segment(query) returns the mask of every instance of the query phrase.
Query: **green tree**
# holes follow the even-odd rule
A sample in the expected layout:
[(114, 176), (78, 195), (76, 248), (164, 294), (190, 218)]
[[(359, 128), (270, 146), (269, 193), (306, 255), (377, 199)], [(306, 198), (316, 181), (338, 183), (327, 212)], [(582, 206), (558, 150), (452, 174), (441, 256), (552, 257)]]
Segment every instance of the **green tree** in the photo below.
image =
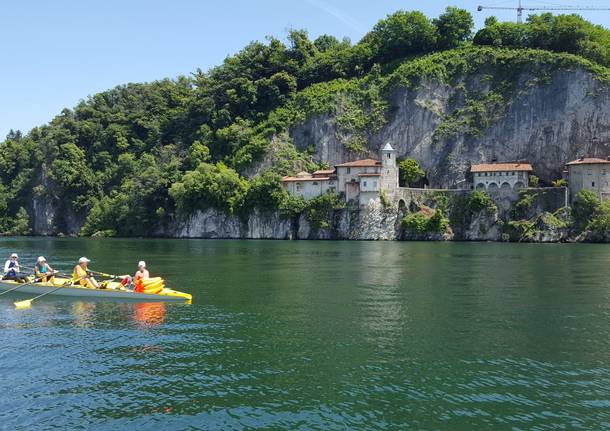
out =
[(488, 210), (495, 209), (495, 205), (493, 201), (487, 192), (480, 190), (475, 190), (470, 193), (468, 199), (468, 208), (472, 213), (476, 213), (484, 210)]
[(591, 216), (589, 221), (587, 224), (587, 229), (596, 232), (605, 233), (610, 232), (610, 201), (607, 200), (600, 203), (596, 208), (594, 212)]
[(472, 15), (466, 10), (453, 7), (447, 7), (444, 13), (432, 21), (437, 30), (437, 45), (439, 49), (451, 49), (470, 39), (474, 25)]
[(369, 41), (375, 52), (377, 61), (385, 62), (408, 55), (431, 51), (435, 45), (436, 39), (436, 28), (424, 14), (415, 11), (411, 12), (399, 11), (390, 15), (385, 19), (378, 22), (374, 27), (370, 35), (365, 41)]
[(20, 207), (12, 221), (12, 225), (7, 233), (10, 235), (27, 235), (31, 233), (29, 222), (29, 216), (24, 207)]
[(472, 41), (476, 44), (515, 48), (533, 48), (544, 49), (557, 52), (566, 52), (578, 55), (604, 65), (610, 65), (610, 31), (601, 26), (593, 24), (576, 15), (553, 15), (549, 12), (538, 15), (530, 15), (526, 23), (519, 24), (507, 22), (499, 22), (495, 19), (486, 20), (485, 27), (479, 30)]
[(346, 38), (341, 41), (339, 41), (336, 37), (331, 35), (323, 34), (314, 40), (313, 44), (317, 49), (320, 53), (347, 48), (351, 46), (350, 39)]
[(239, 176), (239, 174), (222, 163), (215, 164), (201, 163), (195, 170), (186, 172), (181, 179), (172, 185), (169, 192), (179, 208), (188, 212), (198, 209), (204, 209), (210, 207), (221, 209), (233, 212), (241, 206), (249, 185), (247, 181)]
[(399, 162), (399, 172), (400, 178), (405, 185), (409, 186), (423, 178), (425, 175), (424, 171), (416, 160), (412, 158), (408, 158)]
[(597, 195), (597, 194), (589, 190), (581, 190), (576, 196), (574, 201), (572, 215), (577, 229), (584, 229), (601, 207), (601, 201)]
[(412, 213), (408, 213), (403, 219), (401, 223), (404, 228), (410, 231), (415, 233), (422, 234), (428, 232), (428, 219), (423, 212), (419, 211)]
[(345, 201), (336, 193), (332, 192), (328, 192), (310, 200), (307, 204), (307, 209), (306, 218), (312, 228), (317, 229), (327, 229), (332, 228), (334, 212), (345, 207)]
[(54, 182), (59, 189), (59, 193), (71, 201), (72, 205), (79, 210), (85, 210), (89, 205), (90, 199), (96, 196), (99, 189), (96, 183), (96, 179), (94, 174), (87, 162), (85, 152), (74, 143), (66, 143), (59, 146), (59, 153), (56, 159), (52, 161), (49, 172), (49, 176)]

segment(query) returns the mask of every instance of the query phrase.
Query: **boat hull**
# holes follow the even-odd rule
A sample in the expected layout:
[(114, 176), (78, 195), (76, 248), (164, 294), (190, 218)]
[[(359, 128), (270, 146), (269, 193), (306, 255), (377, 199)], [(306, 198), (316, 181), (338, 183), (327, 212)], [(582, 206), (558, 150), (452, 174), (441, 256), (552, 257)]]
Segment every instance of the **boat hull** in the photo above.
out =
[[(157, 294), (137, 293), (125, 290), (105, 289), (96, 289), (74, 286), (63, 287), (53, 292), (51, 292), (59, 287), (46, 284), (36, 283), (37, 284), (26, 285), (14, 290), (15, 293), (39, 295), (50, 292), (48, 296), (60, 296), (84, 298), (107, 299), (134, 302), (179, 302), (183, 303), (192, 301), (190, 295), (168, 289), (166, 294)], [(14, 282), (6, 281), (0, 281), (0, 292), (6, 291), (15, 288), (18, 284)]]

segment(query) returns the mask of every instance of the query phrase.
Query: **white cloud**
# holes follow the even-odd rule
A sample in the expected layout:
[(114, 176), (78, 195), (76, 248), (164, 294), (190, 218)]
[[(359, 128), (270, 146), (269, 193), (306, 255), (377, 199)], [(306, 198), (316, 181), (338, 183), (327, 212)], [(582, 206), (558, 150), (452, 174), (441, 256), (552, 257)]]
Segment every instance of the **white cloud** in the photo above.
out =
[(344, 11), (322, 0), (307, 0), (308, 3), (317, 8), (322, 10), (328, 14), (334, 17), (343, 23), (347, 26), (358, 31), (362, 32), (366, 31), (366, 27), (360, 22), (356, 19), (351, 16)]

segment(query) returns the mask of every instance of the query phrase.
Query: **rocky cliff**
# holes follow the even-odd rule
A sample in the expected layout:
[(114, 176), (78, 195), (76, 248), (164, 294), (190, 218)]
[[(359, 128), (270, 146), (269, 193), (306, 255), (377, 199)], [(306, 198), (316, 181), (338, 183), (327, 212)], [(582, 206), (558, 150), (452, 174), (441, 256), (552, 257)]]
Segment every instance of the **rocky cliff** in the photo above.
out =
[[(372, 201), (365, 207), (350, 205), (344, 209), (332, 212), (329, 216), (327, 228), (319, 229), (312, 227), (306, 212), (295, 218), (283, 217), (276, 212), (262, 213), (257, 211), (246, 219), (213, 210), (199, 211), (187, 217), (179, 217), (166, 228), (158, 230), (157, 235), (184, 238), (314, 239), (379, 240), (448, 240), (556, 242), (566, 240), (568, 231), (563, 221), (568, 215), (557, 214), (563, 209), (565, 188), (549, 189), (531, 189), (521, 193), (499, 192), (493, 195), (489, 206), (473, 208), (468, 202), (469, 193), (458, 191), (413, 190), (402, 194), (406, 201), (405, 206), (394, 205), (384, 206), (380, 201)], [(433, 210), (438, 209), (451, 218), (452, 227), (445, 232), (428, 231), (412, 232), (401, 223), (405, 215), (423, 207)], [(516, 217), (520, 221), (510, 221)]]
[[(515, 92), (499, 106), (488, 107), (486, 126), (475, 130), (469, 129), (468, 98), (475, 93), (479, 98), (494, 89), (484, 72), (462, 77), (452, 85), (436, 80), (425, 79), (417, 88), (396, 88), (390, 95), (389, 121), (380, 131), (370, 136), (365, 152), (375, 156), (382, 143), (391, 142), (400, 157), (414, 157), (426, 171), (431, 187), (453, 187), (466, 178), (470, 164), (479, 162), (528, 160), (534, 167), (536, 174), (544, 181), (549, 182), (560, 177), (564, 164), (580, 155), (603, 157), (610, 155), (610, 87), (597, 79), (595, 75), (582, 69), (553, 71), (542, 79), (526, 70), (516, 78)], [(303, 150), (314, 142), (316, 160), (335, 164), (362, 155), (348, 151), (342, 141), (333, 115), (323, 114), (291, 129), (291, 136), (296, 147)]]

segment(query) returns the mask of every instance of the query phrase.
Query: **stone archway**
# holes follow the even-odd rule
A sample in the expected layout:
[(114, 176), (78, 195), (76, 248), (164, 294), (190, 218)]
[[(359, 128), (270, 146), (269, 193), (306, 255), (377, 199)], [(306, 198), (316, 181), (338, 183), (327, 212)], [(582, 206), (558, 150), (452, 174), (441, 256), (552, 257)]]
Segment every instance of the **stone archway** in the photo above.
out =
[(520, 189), (525, 188), (525, 184), (523, 182), (519, 181), (517, 181), (514, 186), (514, 189), (518, 191)]
[(399, 199), (398, 206), (399, 213), (400, 212), (404, 212), (406, 209), (406, 201), (403, 199)]
[(500, 187), (502, 191), (503, 190), (511, 190), (511, 187), (509, 183), (507, 182), (503, 182), (505, 183), (502, 183)]
[(477, 189), (475, 190), (485, 190), (485, 188), (486, 188), (484, 183), (478, 183), (475, 188)]
[(494, 191), (498, 190), (499, 187), (498, 187), (497, 183), (493, 182), (490, 182), (487, 187), (489, 191)]

